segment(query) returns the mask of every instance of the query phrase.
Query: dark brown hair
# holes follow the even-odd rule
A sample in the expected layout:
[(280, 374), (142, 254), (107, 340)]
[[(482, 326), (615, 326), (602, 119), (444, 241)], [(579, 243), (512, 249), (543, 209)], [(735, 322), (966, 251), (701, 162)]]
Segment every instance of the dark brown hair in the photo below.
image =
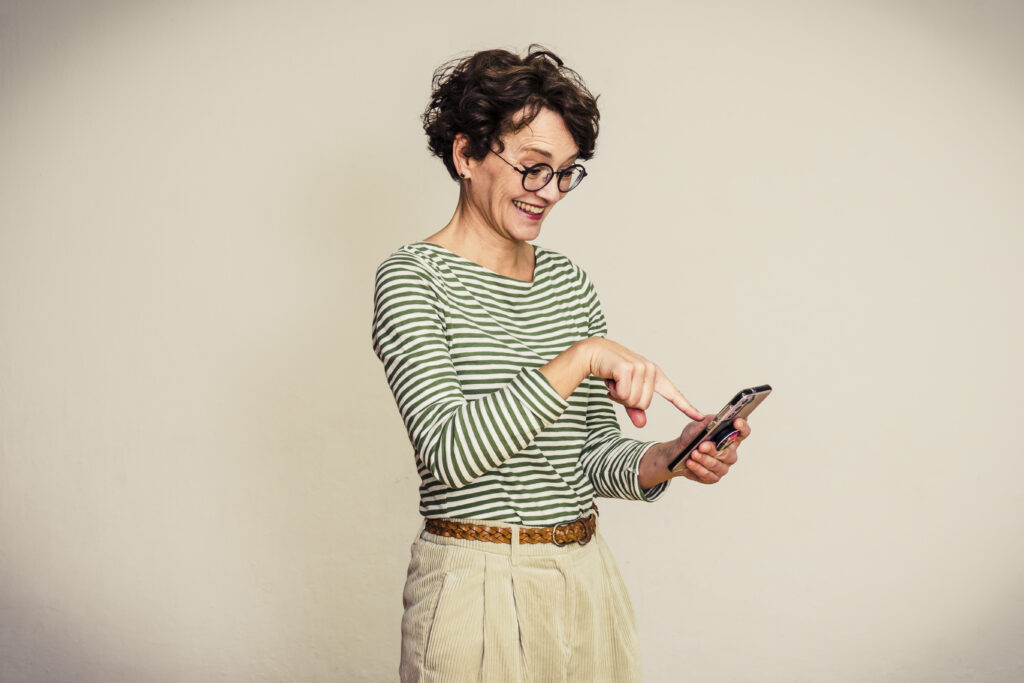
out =
[[(595, 97), (587, 88), (581, 77), (552, 52), (538, 45), (531, 45), (525, 57), (500, 49), (482, 51), (444, 64), (434, 72), (431, 98), (422, 118), (430, 150), (443, 161), (453, 180), (458, 178), (453, 158), (453, 143), (459, 133), (468, 139), (467, 156), (482, 160), (496, 142), (499, 153), (504, 150), (499, 136), (518, 130), (532, 121), (542, 108), (548, 108), (562, 117), (579, 151), (579, 158), (585, 160), (593, 157), (599, 128), (599, 113)], [(522, 110), (523, 117), (514, 116)]]

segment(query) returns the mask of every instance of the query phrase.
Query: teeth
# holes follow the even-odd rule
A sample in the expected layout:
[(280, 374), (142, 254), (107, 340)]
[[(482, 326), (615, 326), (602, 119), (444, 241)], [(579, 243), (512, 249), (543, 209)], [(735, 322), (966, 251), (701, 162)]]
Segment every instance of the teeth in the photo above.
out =
[(543, 207), (538, 207), (532, 206), (516, 200), (513, 200), (513, 204), (519, 208), (529, 213), (536, 215), (542, 214), (544, 210)]

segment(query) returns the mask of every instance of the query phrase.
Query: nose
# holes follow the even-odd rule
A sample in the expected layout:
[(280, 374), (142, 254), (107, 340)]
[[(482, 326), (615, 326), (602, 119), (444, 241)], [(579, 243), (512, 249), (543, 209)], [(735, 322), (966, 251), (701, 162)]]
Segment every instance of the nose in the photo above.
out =
[(535, 191), (538, 196), (546, 200), (551, 206), (561, 199), (562, 194), (558, 189), (558, 178), (556, 174), (549, 183), (539, 190)]

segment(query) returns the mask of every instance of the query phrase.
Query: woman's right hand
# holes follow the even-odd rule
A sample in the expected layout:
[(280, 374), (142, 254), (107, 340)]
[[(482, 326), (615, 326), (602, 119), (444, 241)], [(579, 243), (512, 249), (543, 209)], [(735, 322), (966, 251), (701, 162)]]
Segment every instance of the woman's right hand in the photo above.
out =
[(609, 391), (609, 397), (614, 401), (623, 405), (634, 425), (639, 428), (646, 425), (646, 413), (656, 392), (693, 420), (704, 420), (704, 414), (697, 410), (671, 382), (659, 366), (644, 357), (613, 341), (600, 337), (592, 337), (577, 343), (579, 352), (588, 364), (589, 374), (604, 379)]

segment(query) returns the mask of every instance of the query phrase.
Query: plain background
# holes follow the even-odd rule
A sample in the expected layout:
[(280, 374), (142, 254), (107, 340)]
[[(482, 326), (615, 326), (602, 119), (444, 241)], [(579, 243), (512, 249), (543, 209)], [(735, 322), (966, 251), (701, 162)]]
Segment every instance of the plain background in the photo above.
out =
[[(23, 681), (383, 681), (396, 679), (402, 583), (418, 522), (413, 455), (369, 340), (373, 271), (390, 252), (441, 227), (453, 210), (458, 189), (427, 151), (418, 120), (437, 64), (478, 49), (546, 43), (601, 95), (602, 130), (589, 178), (547, 220), (538, 243), (568, 254), (590, 273), (603, 299), (612, 337), (657, 361), (697, 406), (714, 411), (740, 387), (769, 381), (777, 390), (757, 413), (739, 465), (719, 487), (677, 482), (657, 505), (607, 502), (601, 520), (636, 602), (649, 681), (1014, 681), (1024, 679), (1024, 463), (1020, 446), (1024, 271), (1024, 6), (1014, 2), (407, 2), (5, 2), (0, 9), (0, 680)], [(659, 403), (643, 437), (671, 439), (683, 425), (679, 415)]]

